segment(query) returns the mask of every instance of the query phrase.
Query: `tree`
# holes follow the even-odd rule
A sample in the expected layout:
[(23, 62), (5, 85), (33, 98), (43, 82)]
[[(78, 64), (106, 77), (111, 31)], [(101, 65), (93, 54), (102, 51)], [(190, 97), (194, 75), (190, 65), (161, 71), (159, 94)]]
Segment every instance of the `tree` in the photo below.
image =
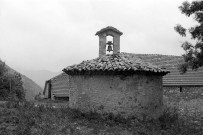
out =
[(14, 72), (14, 74), (8, 76), (9, 81), (10, 80), (9, 84), (10, 82), (10, 94), (9, 96), (14, 99), (19, 100), (24, 100), (25, 98), (25, 91), (23, 87), (23, 84), (22, 79), (20, 74), (16, 72)]
[(15, 100), (24, 100), (25, 98), (25, 91), (23, 87), (23, 83), (21, 79), (21, 75), (19, 73), (15, 72), (13, 73), (15, 74), (10, 74), (8, 73), (8, 69), (6, 68), (5, 63), (0, 61), (0, 99), (2, 100), (6, 100), (10, 99)]
[(5, 66), (5, 63), (0, 61), (0, 99), (5, 99), (3, 98), (8, 97), (9, 93), (8, 88), (9, 90), (7, 83), (8, 83), (7, 80), (7, 76), (6, 78), (7, 74), (6, 76), (7, 70)]
[(196, 69), (202, 66), (203, 66), (203, 0), (198, 0), (190, 3), (187, 1), (183, 2), (181, 6), (178, 8), (181, 10), (182, 14), (184, 14), (188, 17), (194, 17), (194, 19), (198, 24), (198, 25), (191, 27), (187, 29), (182, 26), (179, 24), (174, 27), (175, 31), (179, 33), (180, 35), (184, 37), (186, 36), (186, 32), (188, 31), (191, 36), (191, 39), (195, 41), (195, 43), (193, 44), (187, 41), (186, 41), (182, 44), (182, 48), (185, 50), (185, 54), (183, 55), (185, 63), (184, 63), (180, 66), (180, 70), (183, 72), (186, 72), (188, 68)]

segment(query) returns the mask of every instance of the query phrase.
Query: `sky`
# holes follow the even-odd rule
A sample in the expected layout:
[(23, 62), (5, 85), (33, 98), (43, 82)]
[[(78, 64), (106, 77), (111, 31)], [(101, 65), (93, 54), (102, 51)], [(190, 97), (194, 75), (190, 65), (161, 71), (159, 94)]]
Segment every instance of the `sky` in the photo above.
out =
[(0, 0), (0, 59), (14, 69), (37, 70), (47, 70), (57, 72), (70, 65), (79, 63), (84, 60), (92, 59), (98, 57), (99, 53), (99, 40), (95, 33), (101, 29), (108, 26), (112, 26), (123, 32), (121, 39), (121, 52), (152, 54), (179, 55), (185, 54), (180, 44), (186, 40), (190, 40), (190, 37), (183, 38), (174, 31), (174, 26), (177, 24), (181, 24), (185, 27), (189, 27), (195, 24), (192, 18), (189, 18), (182, 14), (178, 8), (184, 0), (101, 0)]

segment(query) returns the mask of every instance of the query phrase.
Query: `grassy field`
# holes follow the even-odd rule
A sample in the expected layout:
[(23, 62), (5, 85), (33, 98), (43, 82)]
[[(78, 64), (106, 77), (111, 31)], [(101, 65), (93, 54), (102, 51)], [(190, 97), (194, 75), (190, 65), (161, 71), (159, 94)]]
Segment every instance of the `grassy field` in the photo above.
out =
[(122, 117), (116, 116), (116, 117), (111, 114), (102, 115), (102, 116), (92, 112), (88, 114), (84, 114), (77, 110), (66, 108), (62, 108), (44, 107), (42, 106), (36, 107), (31, 103), (26, 103), (22, 105), (17, 104), (12, 102), (6, 104), (0, 104), (0, 135), (203, 135), (203, 95), (201, 95), (203, 92), (203, 88), (183, 89), (182, 93), (179, 92), (178, 89), (170, 88), (166, 88), (164, 94), (164, 98), (165, 110), (162, 116), (157, 120), (153, 120), (149, 121), (139, 120), (135, 118), (131, 119), (123, 119)]

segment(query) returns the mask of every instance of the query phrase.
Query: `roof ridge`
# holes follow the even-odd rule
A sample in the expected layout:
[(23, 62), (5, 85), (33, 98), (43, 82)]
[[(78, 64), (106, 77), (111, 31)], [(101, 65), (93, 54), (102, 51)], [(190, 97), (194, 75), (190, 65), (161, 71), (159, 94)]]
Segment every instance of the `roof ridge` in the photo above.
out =
[(98, 31), (97, 31), (95, 35), (98, 35), (108, 30), (111, 30), (120, 34), (120, 35), (124, 34), (116, 28), (112, 26), (108, 26), (104, 28), (103, 28)]
[(135, 53), (130, 53), (122, 52), (120, 53), (126, 54), (139, 55), (147, 55), (145, 56), (149, 55), (158, 56), (158, 55), (163, 56), (168, 56), (179, 57), (183, 57), (181, 56), (176, 55), (172, 55), (158, 54), (149, 54)]

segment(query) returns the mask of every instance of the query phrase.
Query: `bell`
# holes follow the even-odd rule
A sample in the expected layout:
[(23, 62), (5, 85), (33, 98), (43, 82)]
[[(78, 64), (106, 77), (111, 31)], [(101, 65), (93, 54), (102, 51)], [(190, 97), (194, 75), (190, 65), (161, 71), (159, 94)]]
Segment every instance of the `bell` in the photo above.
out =
[(109, 45), (113, 45), (112, 41), (109, 41), (105, 44)]
[(112, 46), (110, 45), (108, 45), (107, 51), (110, 51), (108, 52), (113, 51)]

